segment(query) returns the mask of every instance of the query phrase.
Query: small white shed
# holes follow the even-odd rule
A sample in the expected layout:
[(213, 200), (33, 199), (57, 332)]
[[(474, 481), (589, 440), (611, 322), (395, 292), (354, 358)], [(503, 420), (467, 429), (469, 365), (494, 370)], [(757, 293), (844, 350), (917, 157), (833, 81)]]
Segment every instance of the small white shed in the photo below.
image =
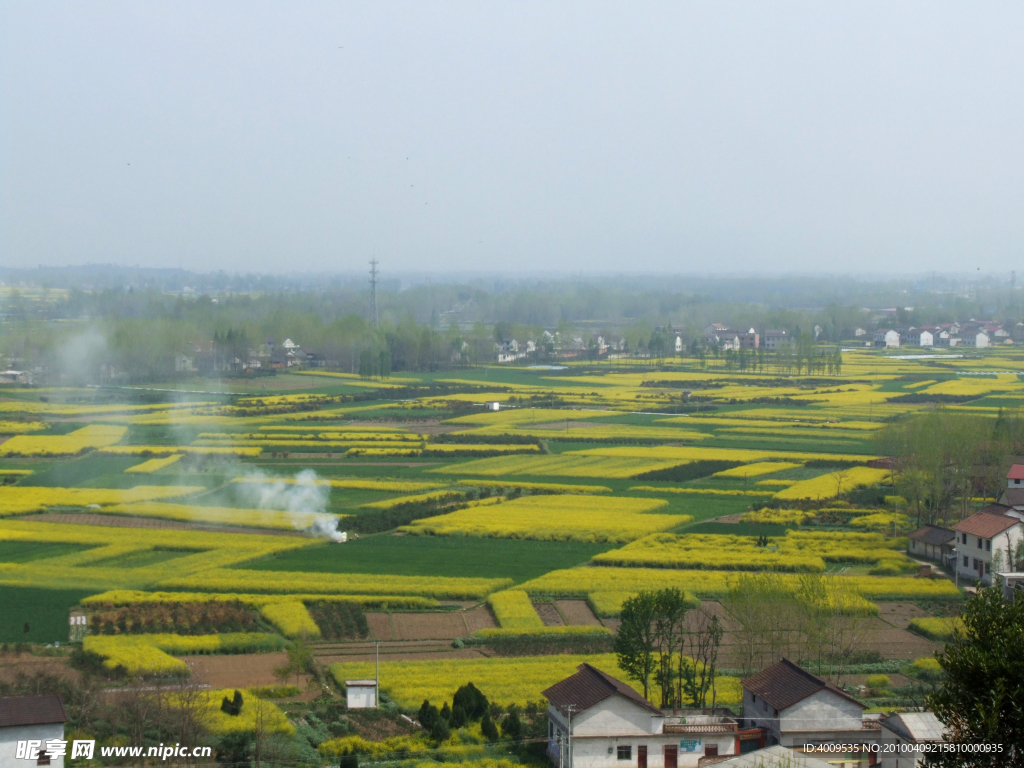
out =
[(349, 709), (354, 709), (375, 708), (377, 705), (377, 681), (372, 679), (360, 679), (356, 680), (345, 680), (347, 695), (347, 705)]
[(496, 401), (490, 401), (485, 403), (486, 409), (490, 411), (500, 411), (500, 402)]

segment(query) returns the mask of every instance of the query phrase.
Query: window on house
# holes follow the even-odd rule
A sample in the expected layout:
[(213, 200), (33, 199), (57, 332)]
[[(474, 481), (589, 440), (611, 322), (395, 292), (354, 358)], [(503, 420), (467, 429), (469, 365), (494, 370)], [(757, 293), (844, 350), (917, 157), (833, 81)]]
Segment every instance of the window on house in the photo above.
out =
[(983, 540), (981, 537), (977, 537), (977, 545), (979, 549), (983, 549)]
[(704, 750), (704, 756), (718, 756), (719, 752), (718, 744), (717, 743), (713, 744), (706, 744)]
[(968, 556), (964, 556), (963, 559), (963, 565), (965, 568), (969, 566), (969, 560)]
[(773, 717), (778, 718), (779, 714), (779, 712), (777, 709), (773, 709)]
[(45, 751), (40, 751), (38, 755), (37, 761), (37, 765), (43, 766), (47, 766), (51, 764), (50, 756)]
[(991, 551), (991, 540), (986, 540), (985, 545), (986, 552), (987, 551)]
[(632, 750), (631, 745), (618, 745), (616, 752), (618, 760), (632, 760)]
[(967, 540), (967, 534), (965, 533), (963, 534), (962, 535), (962, 543), (966, 545), (968, 543)]

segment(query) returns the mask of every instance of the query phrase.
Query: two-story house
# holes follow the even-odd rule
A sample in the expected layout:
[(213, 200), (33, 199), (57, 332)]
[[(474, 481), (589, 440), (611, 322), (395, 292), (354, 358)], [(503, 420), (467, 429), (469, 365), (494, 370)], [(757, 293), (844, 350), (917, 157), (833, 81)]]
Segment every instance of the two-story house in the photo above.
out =
[(877, 763), (875, 747), (879, 743), (881, 732), (879, 720), (863, 716), (865, 706), (834, 685), (819, 678), (785, 658), (781, 661), (742, 681), (743, 693), (743, 717), (745, 726), (766, 729), (768, 742), (803, 751), (807, 745), (849, 745), (847, 752), (827, 752), (829, 761), (841, 759), (847, 768), (866, 768)]
[(667, 713), (657, 708), (627, 684), (584, 662), (576, 673), (542, 692), (549, 702), (548, 723), (548, 756), (554, 764), (571, 768), (690, 768), (706, 757), (735, 755), (763, 745), (761, 731), (742, 732), (735, 718), (700, 712)]
[(897, 348), (900, 346), (900, 335), (897, 331), (892, 329), (880, 328), (874, 332), (874, 347)]
[(998, 504), (991, 504), (952, 527), (956, 535), (957, 562), (956, 567), (959, 575), (967, 579), (980, 581), (983, 585), (991, 585), (993, 554), (1001, 551), (1004, 555), (1000, 568), (1005, 567), (1006, 558), (1005, 553), (1015, 550), (1024, 535), (1024, 523), (1013, 508)]

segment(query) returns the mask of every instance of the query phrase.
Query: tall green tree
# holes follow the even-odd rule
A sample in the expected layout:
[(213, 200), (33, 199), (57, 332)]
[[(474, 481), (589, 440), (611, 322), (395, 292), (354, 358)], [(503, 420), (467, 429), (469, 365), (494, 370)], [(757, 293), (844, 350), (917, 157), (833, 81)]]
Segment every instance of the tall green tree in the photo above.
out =
[(963, 629), (956, 631), (937, 658), (945, 674), (942, 686), (928, 697), (928, 705), (947, 728), (949, 742), (962, 745), (1001, 744), (1002, 752), (940, 752), (929, 755), (929, 765), (963, 768), (1018, 768), (1024, 764), (1024, 599), (1006, 600), (999, 586), (981, 590), (968, 601), (962, 620)]
[(650, 678), (657, 665), (657, 647), (658, 639), (655, 625), (658, 615), (658, 607), (656, 595), (651, 592), (642, 592), (625, 600), (620, 613), (620, 624), (614, 644), (619, 666), (629, 678), (642, 684), (644, 697), (648, 699), (650, 687)]

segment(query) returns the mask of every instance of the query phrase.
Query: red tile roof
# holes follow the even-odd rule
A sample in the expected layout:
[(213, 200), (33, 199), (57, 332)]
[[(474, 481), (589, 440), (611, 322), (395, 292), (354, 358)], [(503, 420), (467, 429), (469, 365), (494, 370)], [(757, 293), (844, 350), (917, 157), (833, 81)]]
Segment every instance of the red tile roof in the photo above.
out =
[(840, 689), (808, 672), (783, 657), (781, 661), (742, 681), (742, 686), (752, 694), (760, 696), (774, 708), (781, 711), (822, 690), (827, 690), (852, 702), (863, 708), (865, 706)]
[(1024, 465), (1016, 464), (1011, 467), (1005, 479), (1024, 479)]
[(635, 703), (660, 715), (662, 712), (636, 692), (633, 688), (587, 663), (578, 665), (578, 672), (542, 692), (550, 704), (563, 713), (567, 712), (568, 706), (572, 704), (576, 713), (586, 710), (616, 694), (624, 696)]
[(1016, 525), (1021, 524), (1021, 520), (1012, 517), (986, 512), (980, 512), (971, 516), (954, 526), (954, 530), (985, 538), (991, 538)]
[(25, 726), (64, 723), (68, 719), (60, 699), (56, 694), (5, 697), (0, 698), (0, 727)]

